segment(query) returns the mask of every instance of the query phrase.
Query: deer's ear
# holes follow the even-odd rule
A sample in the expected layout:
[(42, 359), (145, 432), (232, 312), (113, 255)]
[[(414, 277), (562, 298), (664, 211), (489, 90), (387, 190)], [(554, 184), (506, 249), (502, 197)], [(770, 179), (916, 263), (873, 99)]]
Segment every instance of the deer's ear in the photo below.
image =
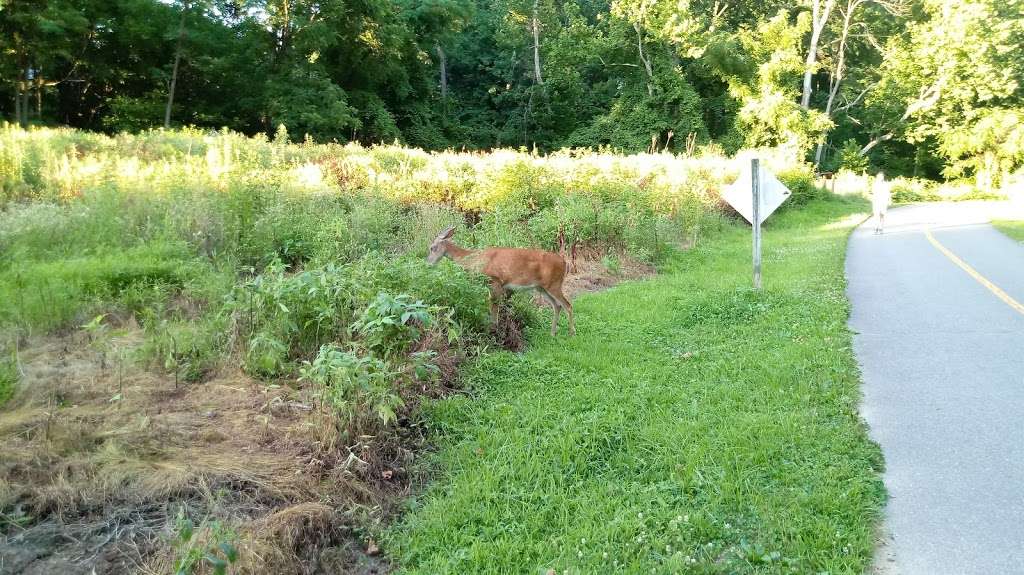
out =
[(456, 229), (455, 226), (450, 226), (439, 234), (439, 239), (450, 239), (454, 234)]

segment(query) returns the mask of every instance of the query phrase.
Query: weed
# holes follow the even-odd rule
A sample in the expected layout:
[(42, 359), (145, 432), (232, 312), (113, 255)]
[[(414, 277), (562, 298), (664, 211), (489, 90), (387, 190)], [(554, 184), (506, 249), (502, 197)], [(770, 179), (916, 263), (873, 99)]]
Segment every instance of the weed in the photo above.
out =
[(387, 359), (392, 359), (403, 354), (410, 344), (419, 338), (422, 329), (431, 326), (431, 316), (426, 305), (421, 301), (414, 301), (407, 293), (395, 296), (382, 292), (366, 307), (361, 316), (352, 325), (353, 331), (358, 334), (369, 349)]
[(0, 356), (0, 408), (14, 396), (20, 377), (16, 352), (12, 349), (10, 353)]
[(616, 276), (620, 275), (622, 272), (621, 264), (618, 257), (612, 254), (606, 254), (601, 261), (602, 264), (609, 274)]
[(143, 312), (142, 323), (146, 339), (137, 352), (139, 356), (151, 364), (174, 376), (176, 388), (180, 381), (191, 382), (199, 381), (214, 368), (220, 360), (228, 345), (226, 318), (223, 314), (208, 314), (200, 320), (178, 320), (162, 316), (157, 305)]
[(227, 575), (230, 566), (238, 560), (238, 551), (233, 541), (237, 539), (236, 535), (217, 521), (204, 521), (197, 529), (192, 520), (185, 515), (184, 509), (180, 508), (176, 518), (172, 543), (177, 555), (173, 563), (174, 575), (191, 575), (197, 572), (204, 563), (214, 575)]
[(394, 384), (402, 374), (387, 361), (369, 355), (361, 356), (352, 351), (343, 350), (333, 345), (324, 345), (314, 360), (301, 369), (301, 379), (315, 383), (321, 389), (324, 403), (335, 411), (348, 440), (358, 434), (389, 425), (395, 421), (398, 409), (404, 404)]

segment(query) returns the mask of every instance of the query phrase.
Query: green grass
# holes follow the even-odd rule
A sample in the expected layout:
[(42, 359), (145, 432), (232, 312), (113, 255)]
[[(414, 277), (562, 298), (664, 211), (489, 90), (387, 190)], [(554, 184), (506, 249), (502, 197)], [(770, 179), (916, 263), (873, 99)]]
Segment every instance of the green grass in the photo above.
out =
[(1008, 236), (1019, 241), (1024, 242), (1024, 221), (996, 220), (992, 222), (996, 228)]
[(465, 380), (476, 397), (458, 396), (432, 403), (425, 412), (439, 449), (430, 463), (435, 479), (398, 524), (385, 534), (388, 549), (404, 573), (625, 573), (862, 573), (872, 558), (875, 526), (885, 497), (880, 475), (883, 459), (858, 416), (859, 379), (846, 324), (849, 307), (844, 291), (843, 258), (848, 233), (865, 206), (854, 201), (826, 200), (777, 215), (765, 229), (765, 288), (761, 294), (750, 290), (750, 228), (727, 223), (696, 249), (677, 257), (663, 276), (577, 299), (578, 336), (550, 338), (539, 328), (532, 333), (529, 352), (485, 355), (466, 370)]
[(0, 360), (0, 407), (3, 407), (6, 402), (14, 395), (18, 381), (18, 376), (17, 365), (13, 358), (2, 357)]
[(0, 269), (0, 326), (23, 326), (50, 330), (66, 326), (69, 322), (85, 320), (83, 314), (93, 309), (109, 309), (111, 300), (132, 307), (140, 307), (154, 298), (165, 299), (167, 290), (179, 288), (194, 275), (197, 264), (188, 260), (191, 256), (184, 245), (157, 242), (126, 249), (109, 249), (100, 253), (39, 261), (19, 260), (6, 269)]

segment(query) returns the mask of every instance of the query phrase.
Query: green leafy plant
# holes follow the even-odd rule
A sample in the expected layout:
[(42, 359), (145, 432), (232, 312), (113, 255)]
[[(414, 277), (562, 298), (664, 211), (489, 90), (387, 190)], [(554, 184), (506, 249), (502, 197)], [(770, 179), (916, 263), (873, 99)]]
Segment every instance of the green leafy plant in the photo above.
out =
[(234, 542), (238, 537), (218, 521), (203, 522), (198, 528), (185, 513), (183, 508), (180, 508), (176, 517), (172, 541), (176, 554), (173, 566), (175, 575), (190, 575), (197, 572), (202, 565), (206, 564), (214, 575), (226, 575), (231, 565), (238, 561), (238, 552)]
[(408, 346), (419, 337), (423, 329), (430, 326), (432, 318), (427, 305), (419, 300), (414, 300), (407, 294), (400, 294), (396, 296), (382, 292), (366, 307), (361, 316), (352, 326), (353, 331), (361, 336), (365, 345), (370, 349), (386, 358), (393, 358), (403, 353)]
[(306, 364), (301, 370), (301, 379), (315, 383), (320, 388), (324, 404), (332, 409), (337, 416), (342, 427), (350, 436), (365, 430), (389, 425), (397, 419), (397, 409), (405, 404), (395, 388), (403, 375), (387, 361), (368, 355), (361, 355), (329, 344), (322, 347), (314, 360)]
[(83, 331), (88, 334), (89, 344), (97, 353), (100, 359), (101, 367), (106, 368), (107, 353), (112, 349), (111, 332), (108, 324), (104, 323), (107, 314), (101, 314), (96, 316), (87, 323), (80, 326)]
[(838, 154), (838, 168), (845, 169), (851, 171), (857, 174), (862, 174), (866, 173), (869, 167), (869, 162), (867, 156), (860, 154), (860, 146), (855, 139), (849, 139), (844, 142), (840, 148)]
[(249, 373), (267, 377), (273, 377), (288, 371), (292, 359), (311, 356), (320, 345), (343, 336), (354, 313), (358, 288), (345, 268), (330, 265), (289, 275), (280, 261), (269, 264), (265, 271), (235, 290), (228, 299), (225, 310), (234, 316), (246, 342), (246, 353), (243, 365)]
[(617, 276), (621, 274), (621, 264), (619, 258), (612, 254), (607, 254), (601, 258), (602, 264), (607, 271), (612, 275)]

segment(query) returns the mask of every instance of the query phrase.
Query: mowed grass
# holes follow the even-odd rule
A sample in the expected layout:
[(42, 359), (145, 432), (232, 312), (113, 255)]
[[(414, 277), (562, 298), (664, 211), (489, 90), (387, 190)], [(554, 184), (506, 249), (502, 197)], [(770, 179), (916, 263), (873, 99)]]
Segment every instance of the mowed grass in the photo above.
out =
[(465, 380), (473, 394), (438, 401), (427, 408), (426, 418), (440, 447), (432, 461), (433, 480), (398, 525), (385, 534), (387, 549), (404, 573), (684, 573), (862, 573), (872, 558), (875, 526), (885, 497), (880, 475), (883, 459), (858, 416), (859, 380), (848, 331), (843, 262), (847, 235), (866, 207), (861, 202), (832, 199), (774, 216), (764, 230), (764, 292), (750, 290), (750, 227), (726, 223), (695, 249), (678, 256), (660, 277), (576, 299), (578, 337), (550, 337), (539, 327), (532, 333), (528, 352), (486, 355), (467, 370)]
[(1006, 235), (1018, 241), (1024, 242), (1024, 221), (1000, 220), (996, 220), (992, 222), (995, 227)]

